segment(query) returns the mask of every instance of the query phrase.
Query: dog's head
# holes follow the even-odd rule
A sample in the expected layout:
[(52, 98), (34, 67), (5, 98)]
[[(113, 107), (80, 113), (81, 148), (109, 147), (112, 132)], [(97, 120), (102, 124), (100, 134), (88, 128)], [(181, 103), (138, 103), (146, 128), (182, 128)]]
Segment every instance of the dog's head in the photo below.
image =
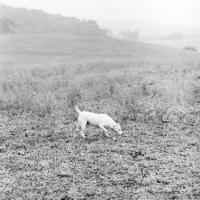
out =
[(118, 134), (122, 135), (124, 133), (121, 131), (121, 127), (117, 122), (115, 125), (114, 123), (113, 130), (116, 131)]

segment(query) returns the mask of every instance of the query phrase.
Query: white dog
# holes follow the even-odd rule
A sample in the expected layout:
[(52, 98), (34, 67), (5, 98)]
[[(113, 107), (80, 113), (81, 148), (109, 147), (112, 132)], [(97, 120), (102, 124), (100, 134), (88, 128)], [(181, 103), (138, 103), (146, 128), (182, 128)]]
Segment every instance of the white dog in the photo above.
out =
[(81, 134), (84, 138), (85, 137), (84, 133), (86, 126), (87, 123), (92, 124), (90, 125), (98, 126), (103, 130), (105, 131), (105, 135), (109, 137), (110, 137), (107, 132), (107, 129), (103, 126), (107, 126), (109, 127), (119, 134), (122, 135), (123, 133), (119, 124), (117, 123), (111, 118), (106, 114), (97, 114), (85, 111), (81, 112), (77, 106), (75, 108), (79, 115), (78, 118), (78, 123), (76, 123), (76, 130), (78, 131), (79, 128), (77, 127), (80, 126), (81, 128)]

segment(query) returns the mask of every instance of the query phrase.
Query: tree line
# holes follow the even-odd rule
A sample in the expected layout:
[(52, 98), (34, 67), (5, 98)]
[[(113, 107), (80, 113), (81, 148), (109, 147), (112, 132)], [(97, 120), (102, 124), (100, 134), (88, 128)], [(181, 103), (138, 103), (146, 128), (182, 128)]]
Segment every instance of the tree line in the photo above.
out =
[(77, 35), (100, 36), (106, 36), (106, 31), (99, 28), (98, 24), (93, 20), (80, 20), (74, 17), (66, 17), (59, 14), (49, 14), (41, 10), (32, 10), (24, 8), (14, 8), (0, 3), (0, 34), (26, 33), (59, 33), (71, 35)]

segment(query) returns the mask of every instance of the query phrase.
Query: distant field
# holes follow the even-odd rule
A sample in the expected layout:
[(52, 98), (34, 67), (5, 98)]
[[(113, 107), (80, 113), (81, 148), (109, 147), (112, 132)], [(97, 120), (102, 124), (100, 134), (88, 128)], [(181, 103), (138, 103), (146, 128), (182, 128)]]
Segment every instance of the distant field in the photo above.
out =
[(200, 52), (200, 37), (186, 37), (186, 38), (178, 40), (174, 40), (160, 39), (152, 39), (154, 38), (143, 39), (142, 42), (145, 42), (151, 44), (163, 45), (179, 49), (182, 49), (187, 46), (191, 46), (196, 48), (198, 52), (199, 50)]
[(80, 37), (60, 35), (37, 35), (31, 34), (29, 35), (0, 35), (0, 66), (29, 66), (38, 65), (47, 66), (55, 64), (66, 64), (70, 62), (98, 61), (105, 61), (105, 60), (113, 62), (144, 62), (148, 63), (153, 62), (178, 62), (180, 63), (198, 58), (198, 54), (178, 51), (165, 47), (134, 42), (133, 43), (107, 38), (99, 37), (95, 38), (89, 37)]
[[(168, 47), (139, 43), (133, 43), (107, 38), (98, 37), (96, 38), (59, 35), (0, 35), (0, 200), (17, 199), (35, 200), (39, 199), (56, 200), (118, 200), (127, 200), (131, 199), (146, 200), (170, 200), (196, 200), (200, 199), (200, 97), (200, 53), (173, 49)], [(87, 126), (85, 140), (75, 129), (75, 123), (77, 116), (74, 107), (77, 103), (80, 109), (100, 113), (106, 113), (121, 124), (124, 136), (117, 135), (113, 130), (109, 129), (110, 139), (97, 127)]]

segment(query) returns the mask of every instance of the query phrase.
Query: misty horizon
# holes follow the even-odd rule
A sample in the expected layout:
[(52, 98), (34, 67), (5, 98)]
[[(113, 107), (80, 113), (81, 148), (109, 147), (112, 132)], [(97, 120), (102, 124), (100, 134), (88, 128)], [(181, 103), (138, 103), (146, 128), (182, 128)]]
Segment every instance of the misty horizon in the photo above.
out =
[(149, 0), (127, 0), (125, 4), (124, 1), (120, 0), (116, 1), (111, 0), (110, 2), (103, 0), (99, 1), (87, 0), (83, 1), (73, 0), (63, 0), (57, 1), (53, 0), (50, 2), (46, 0), (25, 1), (19, 0), (18, 1), (12, 0), (0, 0), (0, 3), (17, 8), (23, 7), (29, 9), (33, 9), (42, 10), (45, 12), (52, 14), (60, 14), (64, 16), (76, 17), (82, 19), (86, 19), (114, 21), (131, 21), (145, 23), (153, 23), (179, 25), (185, 25), (189, 26), (200, 27), (200, 12), (199, 14), (200, 2), (197, 0), (165, 0), (161, 1), (155, 0), (147, 1)]

